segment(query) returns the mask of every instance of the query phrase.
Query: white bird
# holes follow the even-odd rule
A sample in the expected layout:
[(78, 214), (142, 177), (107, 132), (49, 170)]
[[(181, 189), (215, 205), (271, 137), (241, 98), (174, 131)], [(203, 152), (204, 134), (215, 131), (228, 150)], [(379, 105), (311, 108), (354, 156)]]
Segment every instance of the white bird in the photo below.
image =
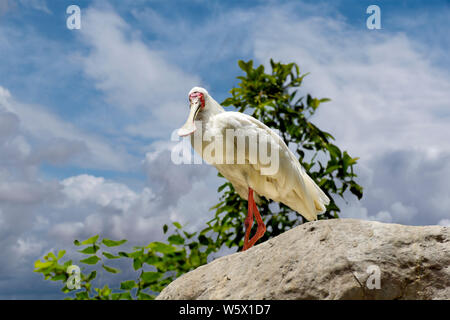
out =
[[(243, 199), (248, 200), (248, 213), (245, 223), (246, 231), (244, 241), (243, 251), (253, 246), (255, 242), (264, 235), (266, 228), (254, 201), (258, 201), (260, 196), (283, 203), (293, 210), (299, 213), (309, 221), (317, 219), (317, 215), (324, 212), (330, 200), (320, 188), (307, 174), (281, 137), (260, 121), (244, 113), (225, 111), (222, 106), (213, 99), (204, 88), (195, 87), (189, 92), (190, 110), (187, 122), (177, 131), (180, 136), (191, 136), (191, 143), (196, 152), (200, 154), (205, 161), (216, 167), (221, 174), (232, 183), (235, 190)], [(268, 153), (272, 156), (278, 153), (278, 170), (270, 172), (269, 167), (273, 164), (262, 161), (259, 157), (255, 160), (251, 152), (255, 147), (259, 153), (261, 149), (261, 141), (269, 141)], [(215, 139), (221, 139), (223, 148), (222, 152), (224, 160), (219, 162), (214, 156), (220, 153), (219, 149), (208, 154)], [(230, 129), (248, 137), (244, 147), (237, 142), (234, 136), (229, 135)], [(253, 222), (253, 213), (257, 222), (257, 230), (255, 235), (249, 240), (250, 233)], [(252, 137), (257, 139), (258, 143), (249, 143)], [(197, 126), (201, 127), (201, 132), (195, 133)], [(240, 156), (244, 158), (244, 162), (236, 161)], [(200, 137), (200, 141), (195, 142), (196, 137)], [(211, 137), (210, 141), (201, 137)], [(232, 147), (227, 150), (226, 146)]]

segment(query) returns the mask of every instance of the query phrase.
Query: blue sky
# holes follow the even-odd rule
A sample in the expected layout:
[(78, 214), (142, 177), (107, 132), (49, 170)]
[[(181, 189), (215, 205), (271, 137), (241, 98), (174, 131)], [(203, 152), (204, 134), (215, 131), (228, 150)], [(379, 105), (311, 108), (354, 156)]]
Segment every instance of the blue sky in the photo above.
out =
[[(49, 298), (57, 296), (56, 289), (31, 272), (33, 262), (49, 250), (71, 247), (71, 241), (98, 233), (113, 238), (128, 238), (132, 243), (141, 244), (161, 238), (161, 225), (171, 221), (180, 221), (193, 230), (201, 226), (210, 216), (208, 209), (217, 202), (216, 187), (222, 183), (214, 169), (205, 165), (176, 166), (170, 162), (171, 133), (184, 123), (188, 108), (186, 95), (192, 86), (203, 85), (217, 101), (222, 101), (237, 83), (236, 76), (240, 75), (237, 59), (249, 59), (267, 65), (270, 58), (284, 62), (296, 61), (304, 72), (312, 72), (305, 80), (304, 92), (333, 99), (318, 112), (314, 122), (337, 138), (338, 145), (361, 158), (358, 173), (366, 194), (360, 203), (351, 197), (341, 203), (343, 217), (417, 225), (450, 225), (448, 183), (450, 176), (450, 142), (445, 139), (450, 123), (449, 29), (447, 20), (450, 12), (449, 1), (247, 1), (130, 1), (0, 0), (0, 250), (4, 253), (0, 270), (0, 298)], [(67, 30), (66, 7), (75, 3), (81, 7), (82, 30)], [(365, 8), (376, 3), (381, 9), (381, 30), (367, 30)]]

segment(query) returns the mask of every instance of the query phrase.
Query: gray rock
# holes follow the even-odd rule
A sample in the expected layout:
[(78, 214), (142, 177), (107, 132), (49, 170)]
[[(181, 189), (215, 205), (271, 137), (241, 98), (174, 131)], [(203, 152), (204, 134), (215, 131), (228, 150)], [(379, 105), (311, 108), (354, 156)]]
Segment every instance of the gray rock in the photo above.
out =
[(219, 258), (184, 275), (174, 281), (161, 292), (157, 299), (450, 299), (450, 232), (448, 227), (434, 226), (408, 226), (370, 221), (347, 219), (336, 219), (310, 222), (297, 227), (244, 252), (240, 252)]

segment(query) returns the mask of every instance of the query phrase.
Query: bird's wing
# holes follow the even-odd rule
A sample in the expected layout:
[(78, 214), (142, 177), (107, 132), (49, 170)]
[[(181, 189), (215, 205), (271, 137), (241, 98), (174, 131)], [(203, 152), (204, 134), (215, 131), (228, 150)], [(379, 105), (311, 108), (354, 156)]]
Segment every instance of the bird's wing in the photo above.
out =
[[(226, 133), (227, 129), (232, 129), (236, 135), (243, 134), (250, 137), (246, 140), (245, 148), (240, 148), (240, 156), (245, 157), (246, 165), (232, 168), (227, 173), (232, 176), (232, 170), (244, 170), (249, 185), (259, 194), (276, 201), (282, 202), (301, 214), (308, 220), (313, 220), (317, 218), (317, 214), (325, 212), (325, 205), (329, 203), (329, 199), (307, 174), (299, 162), (280, 136), (260, 121), (246, 114), (238, 112), (225, 112), (212, 117), (212, 135), (222, 134), (227, 142), (234, 145), (233, 161), (239, 161), (239, 155), (237, 151), (237, 139)], [(269, 143), (269, 162), (260, 160), (260, 147), (263, 143), (256, 143), (258, 158), (253, 159), (251, 146), (256, 144), (251, 142), (252, 137), (254, 142), (265, 138)], [(274, 164), (278, 157), (278, 165)], [(226, 171), (225, 166), (221, 168)]]

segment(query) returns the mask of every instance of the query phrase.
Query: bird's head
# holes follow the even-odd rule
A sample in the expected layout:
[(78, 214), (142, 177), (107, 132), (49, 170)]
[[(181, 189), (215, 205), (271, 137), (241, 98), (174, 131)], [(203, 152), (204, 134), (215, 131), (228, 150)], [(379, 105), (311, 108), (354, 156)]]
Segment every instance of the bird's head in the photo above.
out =
[(188, 97), (190, 104), (190, 109), (188, 118), (186, 122), (178, 131), (178, 136), (187, 136), (195, 132), (196, 129), (195, 122), (197, 115), (205, 109), (207, 102), (209, 96), (207, 91), (203, 88), (199, 87), (195, 87), (190, 90)]

